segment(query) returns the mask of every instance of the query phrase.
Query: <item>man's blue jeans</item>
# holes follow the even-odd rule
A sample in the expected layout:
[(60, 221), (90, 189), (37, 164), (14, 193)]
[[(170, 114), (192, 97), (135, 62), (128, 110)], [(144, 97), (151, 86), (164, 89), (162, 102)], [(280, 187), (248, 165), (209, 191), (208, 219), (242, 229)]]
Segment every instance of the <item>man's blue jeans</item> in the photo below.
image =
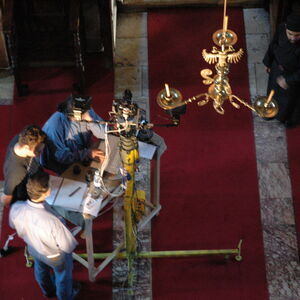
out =
[(73, 282), (72, 278), (73, 262), (72, 254), (61, 253), (59, 258), (55, 260), (51, 259), (39, 254), (39, 253), (30, 247), (28, 247), (29, 252), (34, 258), (34, 271), (35, 277), (44, 295), (50, 296), (51, 295), (56, 295), (59, 300), (70, 300), (74, 299), (73, 290)]

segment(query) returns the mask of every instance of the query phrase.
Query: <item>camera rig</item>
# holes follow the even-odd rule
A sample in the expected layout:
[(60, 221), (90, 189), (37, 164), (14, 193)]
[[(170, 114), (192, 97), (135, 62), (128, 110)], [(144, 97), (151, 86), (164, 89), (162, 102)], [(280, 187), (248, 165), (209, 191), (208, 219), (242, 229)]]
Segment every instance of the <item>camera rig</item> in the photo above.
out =
[[(237, 248), (233, 249), (203, 250), (186, 250), (164, 251), (140, 251), (138, 246), (137, 233), (142, 226), (142, 222), (137, 221), (138, 210), (136, 206), (138, 195), (135, 184), (135, 173), (139, 160), (138, 141), (140, 131), (152, 132), (153, 124), (147, 122), (145, 116), (145, 112), (136, 105), (132, 100), (132, 95), (130, 91), (126, 90), (122, 99), (114, 100), (110, 114), (110, 118), (109, 125), (111, 129), (106, 132), (119, 134), (120, 140), (120, 154), (125, 174), (126, 186), (123, 198), (125, 231), (124, 242), (121, 242), (117, 248), (111, 253), (95, 253), (93, 257), (106, 260), (99, 266), (99, 270), (114, 258), (127, 259), (128, 269), (127, 281), (128, 287), (128, 296), (134, 296), (134, 286), (136, 279), (135, 260), (141, 258), (177, 257), (211, 255), (223, 255), (226, 260), (230, 255), (234, 255), (237, 261), (241, 261), (241, 246), (242, 240), (239, 241)], [(177, 114), (172, 110), (170, 114), (173, 120), (173, 125), (154, 125), (157, 126), (177, 126), (174, 121), (179, 119), (182, 110)], [(151, 212), (151, 217), (146, 216), (147, 223), (158, 213), (152, 214)], [(96, 273), (90, 278), (93, 280)]]

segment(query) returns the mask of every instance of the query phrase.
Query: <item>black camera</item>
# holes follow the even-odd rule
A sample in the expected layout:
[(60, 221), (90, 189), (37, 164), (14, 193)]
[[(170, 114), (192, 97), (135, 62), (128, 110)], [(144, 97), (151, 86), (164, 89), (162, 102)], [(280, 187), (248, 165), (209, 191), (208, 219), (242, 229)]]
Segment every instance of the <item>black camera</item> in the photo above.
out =
[(72, 95), (71, 106), (71, 114), (73, 115), (76, 120), (81, 120), (81, 115), (87, 111), (91, 108), (91, 103), (92, 97), (88, 96), (74, 95)]
[(91, 109), (92, 99), (92, 97), (88, 96), (76, 95), (72, 95), (70, 101), (68, 105), (68, 115), (69, 115), (75, 118), (75, 120), (80, 121), (81, 121), (81, 115), (83, 114), (90, 109)]
[(181, 115), (185, 114), (186, 112), (186, 106), (188, 105), (184, 105), (177, 107), (173, 109), (166, 110), (166, 113), (170, 115), (171, 116), (173, 125), (178, 126), (180, 123), (180, 119)]
[(82, 120), (81, 119), (81, 115), (87, 111), (91, 109), (91, 107), (92, 97), (88, 96), (78, 95), (74, 95), (72, 94), (63, 102), (58, 105), (58, 111), (68, 115), (68, 116), (73, 117), (78, 121)]
[(117, 99), (113, 101), (113, 103), (112, 108), (117, 117), (123, 119), (123, 118), (125, 115), (130, 119), (134, 118), (137, 114), (138, 110), (138, 108), (137, 104), (133, 103), (132, 98), (132, 94), (130, 90), (126, 89), (122, 98), (123, 99)]

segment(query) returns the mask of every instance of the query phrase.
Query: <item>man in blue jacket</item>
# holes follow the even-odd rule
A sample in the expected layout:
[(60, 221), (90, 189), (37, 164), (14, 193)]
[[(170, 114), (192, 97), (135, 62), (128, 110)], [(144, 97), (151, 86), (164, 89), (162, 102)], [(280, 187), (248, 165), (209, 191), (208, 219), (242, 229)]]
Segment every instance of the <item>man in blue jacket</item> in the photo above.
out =
[(43, 127), (43, 131), (48, 135), (48, 142), (44, 150), (42, 157), (42, 165), (46, 168), (54, 171), (59, 174), (63, 173), (69, 166), (75, 162), (85, 162), (97, 157), (102, 161), (104, 158), (104, 153), (100, 150), (92, 147), (92, 137), (95, 136), (97, 138), (104, 139), (104, 126), (98, 123), (102, 120), (91, 107), (91, 97), (79, 95), (70, 95), (63, 103), (59, 104), (58, 109), (48, 120)]

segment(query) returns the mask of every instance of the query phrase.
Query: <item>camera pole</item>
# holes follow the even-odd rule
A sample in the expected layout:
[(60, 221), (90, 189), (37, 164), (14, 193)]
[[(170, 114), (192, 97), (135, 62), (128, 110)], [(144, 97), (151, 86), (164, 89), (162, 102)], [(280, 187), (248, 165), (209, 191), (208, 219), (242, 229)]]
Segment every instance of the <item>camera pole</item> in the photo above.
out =
[(133, 203), (135, 196), (135, 173), (136, 165), (139, 159), (138, 145), (136, 136), (127, 137), (120, 135), (120, 153), (123, 164), (123, 168), (125, 169), (127, 173), (126, 188), (124, 196), (124, 203), (125, 225), (125, 244), (128, 263), (128, 283), (129, 287), (133, 287), (134, 277), (134, 259), (137, 255), (136, 242), (137, 229), (137, 225), (133, 218), (134, 209), (133, 208)]

